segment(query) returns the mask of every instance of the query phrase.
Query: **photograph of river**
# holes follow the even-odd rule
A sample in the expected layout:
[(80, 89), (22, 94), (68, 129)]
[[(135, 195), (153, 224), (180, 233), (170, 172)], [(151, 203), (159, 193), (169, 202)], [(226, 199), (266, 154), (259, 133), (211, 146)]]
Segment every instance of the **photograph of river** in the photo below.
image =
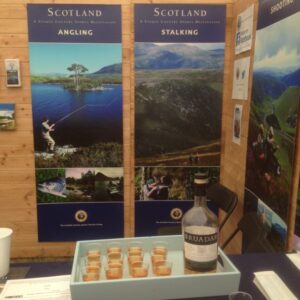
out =
[(123, 138), (122, 123), (121, 46), (117, 44), (62, 44), (30, 43), (33, 118), (36, 165), (40, 168), (65, 167), (113, 167), (122, 166), (122, 146)]

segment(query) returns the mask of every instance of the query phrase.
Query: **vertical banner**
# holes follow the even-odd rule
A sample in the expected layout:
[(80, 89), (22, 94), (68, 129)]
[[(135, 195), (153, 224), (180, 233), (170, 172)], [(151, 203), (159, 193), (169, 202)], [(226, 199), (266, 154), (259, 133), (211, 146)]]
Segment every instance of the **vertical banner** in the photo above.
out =
[[(299, 10), (300, 1), (261, 0), (259, 5), (258, 24), (256, 36), (252, 98), (248, 139), (247, 166), (246, 175), (245, 212), (255, 211), (264, 222), (266, 229), (267, 242), (275, 251), (284, 251), (286, 242), (288, 210), (290, 198), (295, 141), (300, 89), (300, 37), (297, 30), (300, 16)], [(244, 244), (247, 243), (247, 237), (244, 237)]]
[(135, 4), (135, 167), (135, 232), (137, 236), (176, 233), (180, 230), (181, 219), (184, 212), (192, 206), (193, 192), (192, 186), (194, 174), (202, 167), (209, 168), (212, 181), (218, 181), (220, 158), (220, 137), (223, 79), (226, 5), (178, 4)]
[(73, 5), (51, 4), (28, 4), (29, 45), (35, 156), (37, 192), (38, 230), (40, 241), (62, 241), (123, 236), (123, 160), (122, 95), (122, 74), (121, 17), (121, 7), (117, 5)]

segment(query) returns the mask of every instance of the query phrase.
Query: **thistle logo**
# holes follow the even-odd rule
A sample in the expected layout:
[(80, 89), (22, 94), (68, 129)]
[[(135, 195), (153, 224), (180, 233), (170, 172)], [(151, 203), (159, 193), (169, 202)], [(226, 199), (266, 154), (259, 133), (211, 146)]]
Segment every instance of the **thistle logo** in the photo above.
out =
[(88, 217), (88, 213), (87, 215), (86, 211), (82, 210), (78, 210), (75, 214), (75, 218), (77, 222), (82, 223), (86, 221)]
[(173, 208), (170, 213), (171, 218), (175, 220), (178, 220), (182, 218), (183, 214), (182, 210), (179, 208)]

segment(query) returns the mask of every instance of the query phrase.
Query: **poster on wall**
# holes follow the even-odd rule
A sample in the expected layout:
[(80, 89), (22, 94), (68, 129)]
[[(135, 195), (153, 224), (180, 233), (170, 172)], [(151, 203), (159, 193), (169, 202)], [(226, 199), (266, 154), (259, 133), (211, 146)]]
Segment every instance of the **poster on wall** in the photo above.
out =
[(20, 87), (21, 85), (20, 65), (19, 59), (5, 59), (5, 63), (6, 81), (6, 86), (9, 87)]
[(252, 5), (240, 14), (238, 15), (237, 20), (237, 24), (235, 38), (235, 53), (236, 55), (251, 49), (252, 45), (253, 20), (254, 10), (254, 4), (252, 4)]
[(0, 131), (13, 130), (16, 128), (15, 121), (15, 104), (13, 103), (0, 103)]
[(250, 57), (244, 57), (246, 58), (239, 59), (234, 61), (233, 79), (232, 98), (234, 99), (243, 100), (247, 100), (248, 98), (249, 73), (250, 63)]
[(263, 221), (267, 213), (269, 221), (265, 221), (267, 241), (275, 251), (284, 251), (286, 243), (287, 233), (286, 227), (289, 207), (296, 133), (300, 88), (300, 36), (295, 28), (297, 28), (300, 15), (299, 11), (300, 5), (298, 1), (288, 2), (284, 5), (278, 5), (278, 1), (260, 1), (256, 36), (252, 96), (248, 141), (246, 180), (246, 189), (251, 192), (252, 197), (245, 198), (245, 213), (255, 211), (260, 215)]
[(123, 236), (123, 161), (122, 88), (121, 6), (117, 5), (80, 5), (46, 4), (28, 4), (29, 45), (34, 137), (34, 146), (36, 173), (38, 222), (39, 241), (61, 241), (100, 238), (119, 237)]
[(242, 114), (243, 106), (241, 105), (235, 105), (233, 115), (233, 128), (232, 141), (237, 144), (240, 145), (241, 139), (241, 135), (242, 127), (241, 129), (242, 119)]
[(226, 5), (174, 4), (135, 4), (135, 167), (135, 235), (148, 235), (177, 233), (183, 213), (192, 206), (193, 192), (192, 186), (194, 174), (204, 166), (210, 170), (212, 181), (219, 177), (220, 151), (220, 138), (223, 80)]

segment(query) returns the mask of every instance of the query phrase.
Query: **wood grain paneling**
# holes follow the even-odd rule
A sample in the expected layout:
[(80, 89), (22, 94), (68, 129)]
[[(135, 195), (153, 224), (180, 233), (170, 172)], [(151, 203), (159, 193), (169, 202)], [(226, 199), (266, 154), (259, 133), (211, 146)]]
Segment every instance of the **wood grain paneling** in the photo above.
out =
[[(237, 193), (239, 201), (236, 209), (233, 214), (224, 227), (224, 232), (221, 237), (221, 241), (225, 240), (231, 232), (233, 232), (243, 214), (244, 198), (244, 189), (246, 164), (247, 142), (249, 118), (249, 110), (251, 101), (252, 81), (252, 69), (254, 50), (254, 46), (258, 5), (256, 0), (237, 0), (233, 7), (233, 17), (231, 25), (231, 34), (229, 43), (230, 47), (228, 72), (225, 76), (225, 86), (226, 91), (223, 98), (222, 141), (221, 166), (221, 182), (230, 189)], [(255, 4), (254, 15), (253, 38), (252, 50), (236, 55), (234, 53), (236, 22), (237, 16), (243, 11), (253, 4)], [(248, 99), (244, 101), (234, 100), (232, 98), (233, 64), (235, 59), (246, 57), (246, 56), (250, 56), (250, 68), (248, 94)], [(232, 142), (233, 128), (233, 112), (236, 104), (243, 104), (241, 140), (240, 146)], [(240, 253), (241, 249), (241, 235), (238, 235), (226, 248), (226, 253)]]

